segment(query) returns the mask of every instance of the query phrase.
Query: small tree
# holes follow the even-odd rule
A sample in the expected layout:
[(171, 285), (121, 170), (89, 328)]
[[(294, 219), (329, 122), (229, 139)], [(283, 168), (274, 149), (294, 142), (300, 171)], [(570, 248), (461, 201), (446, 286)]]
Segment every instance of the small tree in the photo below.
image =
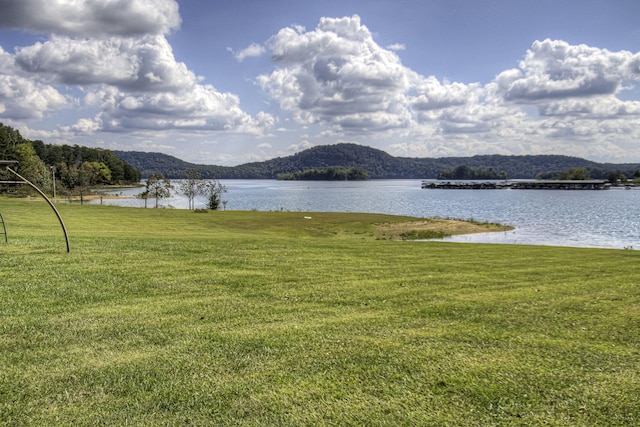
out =
[(144, 207), (147, 208), (147, 204), (149, 196), (149, 192), (146, 188), (143, 192), (136, 194), (135, 198), (144, 199)]
[(195, 198), (200, 195), (206, 195), (208, 192), (208, 186), (207, 182), (202, 179), (200, 173), (197, 171), (192, 169), (187, 171), (187, 179), (180, 182), (179, 185), (180, 191), (187, 197), (189, 209), (195, 209)]
[(166, 198), (172, 196), (170, 192), (173, 187), (170, 182), (170, 180), (166, 178), (161, 174), (153, 174), (147, 179), (145, 191), (141, 194), (145, 194), (145, 208), (146, 206), (146, 198), (151, 197), (155, 198), (155, 208), (158, 208), (159, 199)]
[(226, 201), (222, 201), (222, 195), (228, 191), (227, 187), (219, 182), (217, 179), (207, 183), (208, 197), (208, 209), (213, 210), (218, 210), (222, 202), (226, 207)]

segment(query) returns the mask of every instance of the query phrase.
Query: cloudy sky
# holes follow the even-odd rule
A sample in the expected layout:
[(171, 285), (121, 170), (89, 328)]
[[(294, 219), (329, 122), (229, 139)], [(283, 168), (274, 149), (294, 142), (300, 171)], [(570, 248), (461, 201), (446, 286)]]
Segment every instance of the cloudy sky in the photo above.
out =
[(75, 144), (112, 149), (163, 152), (194, 163), (231, 165), (283, 156), (317, 145), (351, 142), (382, 149), (395, 156), (424, 157), (467, 156), (478, 154), (567, 154), (598, 161), (640, 162), (640, 0), (341, 0), (0, 0), (0, 122), (20, 130), (25, 137), (55, 144)]

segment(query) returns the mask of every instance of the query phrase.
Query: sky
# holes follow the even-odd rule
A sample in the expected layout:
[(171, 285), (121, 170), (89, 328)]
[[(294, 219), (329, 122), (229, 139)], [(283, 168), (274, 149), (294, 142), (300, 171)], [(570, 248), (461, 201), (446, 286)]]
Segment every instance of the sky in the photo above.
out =
[(319, 144), (354, 143), (373, 147), (401, 157), (442, 157), (490, 154), (517, 155), (560, 154), (613, 163), (640, 162), (640, 1), (636, 0), (47, 0), (0, 0), (0, 122), (18, 129), (24, 137), (52, 144), (82, 145), (113, 150), (161, 152), (198, 164), (233, 165), (287, 156)]

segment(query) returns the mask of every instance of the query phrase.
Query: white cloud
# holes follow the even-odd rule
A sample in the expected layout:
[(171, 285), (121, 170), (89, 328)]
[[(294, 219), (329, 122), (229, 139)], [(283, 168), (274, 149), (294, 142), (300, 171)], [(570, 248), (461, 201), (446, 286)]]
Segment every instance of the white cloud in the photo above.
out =
[(290, 154), (292, 153), (296, 153), (313, 147), (315, 145), (308, 140), (304, 140), (297, 144), (290, 144), (287, 148), (286, 152)]
[(82, 118), (75, 124), (69, 129), (75, 132), (82, 133), (86, 134), (93, 133), (99, 130), (99, 125), (98, 121)]
[(274, 123), (270, 114), (260, 113), (256, 119), (241, 110), (237, 96), (227, 93), (219, 93), (211, 85), (197, 85), (187, 86), (181, 90), (173, 92), (163, 92), (133, 93), (121, 92), (115, 88), (105, 87), (89, 93), (86, 98), (87, 105), (99, 106), (101, 111), (95, 119), (99, 129), (114, 132), (124, 132), (140, 130), (174, 130), (178, 129), (246, 133), (257, 135), (261, 134), (263, 129)]
[(184, 64), (175, 60), (171, 47), (164, 36), (148, 36), (137, 38), (78, 39), (54, 36), (45, 43), (37, 43), (31, 46), (20, 48), (15, 55), (16, 62), (25, 72), (32, 73), (44, 79), (68, 85), (108, 84), (132, 91), (174, 91), (194, 85), (199, 80)]
[[(482, 96), (482, 87), (478, 84), (467, 85), (460, 83), (440, 82), (434, 77), (425, 77), (404, 66), (396, 54), (377, 45), (367, 27), (362, 25), (358, 16), (337, 19), (323, 18), (315, 30), (307, 32), (299, 28), (286, 28), (279, 31), (268, 43), (276, 68), (271, 74), (259, 76), (258, 82), (274, 99), (300, 123), (328, 125), (335, 134), (348, 133), (368, 133), (413, 128), (421, 123), (440, 120), (445, 109), (477, 103)], [(442, 126), (453, 130), (453, 126), (443, 122)]]
[(640, 117), (640, 101), (622, 101), (613, 96), (600, 96), (589, 98), (577, 98), (545, 103), (538, 108), (542, 116), (571, 116), (585, 118), (589, 118), (595, 120), (601, 120), (627, 116), (636, 116)]
[(236, 53), (230, 49), (237, 61), (240, 62), (249, 57), (257, 57), (262, 55), (266, 50), (264, 46), (254, 43), (251, 44), (251, 45), (243, 49)]
[[(260, 135), (276, 121), (272, 115), (260, 111), (254, 119), (240, 108), (240, 101), (235, 94), (218, 92), (212, 85), (202, 85), (199, 78), (184, 63), (176, 61), (171, 46), (163, 34), (151, 34), (133, 37), (114, 36), (95, 38), (78, 38), (65, 35), (53, 35), (45, 42), (19, 48), (13, 56), (0, 51), (0, 77), (4, 84), (0, 91), (0, 101), (4, 107), (0, 117), (12, 117), (18, 119), (41, 118), (44, 112), (53, 110), (65, 104), (65, 98), (57, 92), (53, 85), (81, 88), (85, 93), (83, 107), (96, 108), (100, 110), (93, 118), (81, 117), (75, 124), (62, 127), (65, 132), (91, 133), (102, 131), (118, 132), (157, 131), (184, 129)], [(142, 3), (136, 2), (130, 7), (140, 7)], [(87, 13), (96, 11), (90, 4)], [(109, 2), (106, 7), (115, 3)]]
[(387, 46), (386, 49), (394, 51), (399, 51), (406, 50), (406, 46), (403, 44), (399, 43), (395, 43)]
[(628, 51), (613, 52), (584, 45), (570, 46), (567, 42), (547, 39), (543, 41), (535, 41), (520, 63), (519, 69), (513, 69), (502, 72), (496, 78), (497, 89), (506, 100), (518, 102), (532, 102), (577, 97), (588, 97), (598, 95), (614, 94), (620, 89), (622, 82), (628, 79), (640, 79), (638, 54), (634, 55)]
[(14, 120), (35, 119), (42, 119), (45, 113), (57, 110), (66, 107), (70, 101), (53, 87), (28, 78), (19, 71), (14, 65), (12, 56), (5, 52), (0, 46), (0, 106), (0, 117)]
[(479, 84), (466, 85), (459, 83), (452, 83), (442, 84), (434, 77), (416, 79), (414, 90), (416, 94), (411, 100), (411, 107), (418, 112), (425, 112), (435, 110), (441, 110), (448, 107), (461, 106), (470, 103), (477, 103), (481, 95)]
[(178, 4), (175, 0), (110, 0), (88, 1), (50, 0), (0, 0), (0, 27), (16, 28), (38, 33), (66, 34), (73, 36), (107, 36), (111, 35), (132, 36), (147, 34), (166, 34), (178, 28), (181, 22)]
[(315, 31), (306, 32), (300, 28), (284, 28), (270, 39), (268, 46), (277, 69), (269, 75), (260, 75), (257, 82), (286, 110), (291, 112), (298, 121), (308, 124), (317, 123), (327, 124), (340, 131), (372, 131), (409, 126), (412, 117), (406, 107), (407, 100), (406, 93), (415, 74), (401, 64), (396, 54), (377, 45), (366, 27), (362, 25), (358, 16), (338, 19), (322, 18)]

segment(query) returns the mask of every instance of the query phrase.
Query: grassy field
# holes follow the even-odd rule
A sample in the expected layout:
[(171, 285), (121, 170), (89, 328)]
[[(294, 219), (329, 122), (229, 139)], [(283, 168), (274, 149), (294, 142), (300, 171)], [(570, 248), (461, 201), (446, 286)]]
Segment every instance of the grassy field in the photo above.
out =
[(377, 233), (377, 224), (405, 222), (411, 219), (379, 215), (232, 211), (199, 213), (182, 210), (58, 205), (70, 234), (71, 253), (66, 253), (62, 231), (49, 207), (43, 202), (0, 198), (0, 210), (7, 224), (9, 244), (0, 239), (0, 426), (164, 425), (332, 425), (375, 426), (600, 425), (640, 425), (640, 251), (393, 241)]

